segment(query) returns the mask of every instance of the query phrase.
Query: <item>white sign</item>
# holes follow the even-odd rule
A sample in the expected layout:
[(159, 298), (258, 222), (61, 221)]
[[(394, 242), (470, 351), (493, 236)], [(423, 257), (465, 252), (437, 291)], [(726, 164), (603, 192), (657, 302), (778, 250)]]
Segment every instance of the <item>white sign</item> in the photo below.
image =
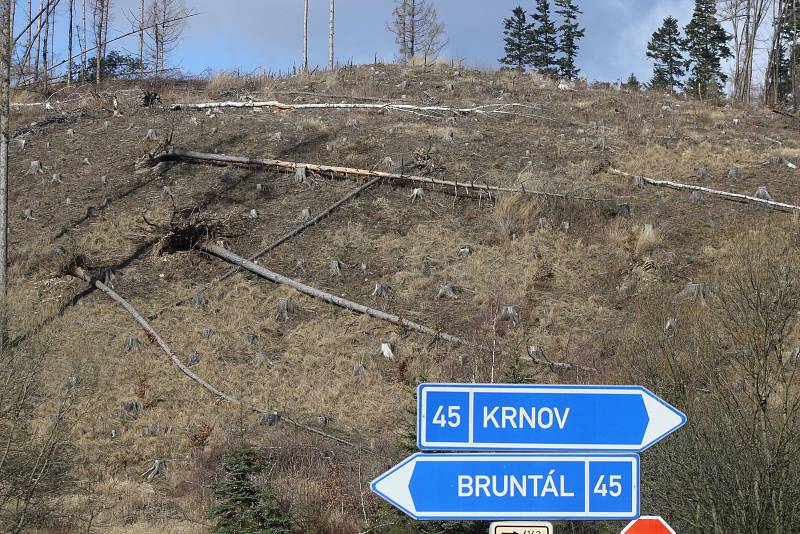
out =
[(491, 524), (489, 534), (553, 534), (554, 532), (552, 523), (547, 522), (493, 522)]

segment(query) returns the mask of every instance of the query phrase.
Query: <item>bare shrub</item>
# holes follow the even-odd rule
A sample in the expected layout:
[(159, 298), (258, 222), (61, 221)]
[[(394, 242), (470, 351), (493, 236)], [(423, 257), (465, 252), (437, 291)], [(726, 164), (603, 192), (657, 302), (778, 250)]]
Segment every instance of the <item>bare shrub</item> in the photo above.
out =
[[(649, 387), (685, 412), (689, 423), (669, 440), (649, 451), (642, 480), (652, 489), (643, 493), (651, 502), (644, 504), (669, 516), (678, 531), (729, 533), (772, 532), (781, 533), (800, 532), (800, 489), (796, 483), (800, 476), (800, 392), (798, 388), (798, 366), (791, 356), (796, 341), (797, 317), (800, 306), (799, 268), (800, 248), (796, 230), (767, 229), (748, 233), (733, 242), (725, 255), (704, 306), (697, 306), (684, 299), (676, 298), (674, 289), (651, 293), (639, 306), (637, 324), (623, 342), (620, 352), (627, 379)], [(676, 327), (666, 332), (663, 325), (670, 315), (677, 317)]]

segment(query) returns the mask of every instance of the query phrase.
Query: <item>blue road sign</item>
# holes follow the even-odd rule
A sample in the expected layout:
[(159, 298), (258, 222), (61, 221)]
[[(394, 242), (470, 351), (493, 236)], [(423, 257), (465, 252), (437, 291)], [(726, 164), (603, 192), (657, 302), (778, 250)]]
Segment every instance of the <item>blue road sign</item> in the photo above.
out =
[(450, 520), (473, 519), (493, 520), (514, 519), (536, 519), (551, 520), (564, 519), (587, 520), (635, 519), (640, 515), (639, 458), (637, 454), (606, 455), (600, 454), (577, 455), (555, 454), (488, 454), (484, 453), (430, 454), (417, 453), (373, 481), (370, 486), (373, 491), (413, 518), (421, 520)]
[(418, 446), (422, 450), (549, 451), (614, 451), (641, 452), (686, 423), (686, 416), (644, 388), (637, 386), (500, 385), (448, 384), (421, 384), (418, 389)]

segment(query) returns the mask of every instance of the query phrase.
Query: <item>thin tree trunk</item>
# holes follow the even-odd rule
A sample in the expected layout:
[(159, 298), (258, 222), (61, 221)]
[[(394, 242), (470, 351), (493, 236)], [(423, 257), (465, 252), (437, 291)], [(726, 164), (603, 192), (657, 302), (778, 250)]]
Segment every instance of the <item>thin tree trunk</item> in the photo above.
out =
[(144, 28), (145, 24), (144, 20), (145, 16), (145, 0), (140, 0), (139, 36), (138, 55), (138, 60), (141, 72), (140, 77), (143, 77), (144, 69)]
[(750, 203), (777, 210), (792, 213), (800, 213), (800, 206), (781, 202), (771, 201), (748, 195), (717, 190), (695, 185), (657, 179), (634, 175), (611, 167), (608, 171), (616, 175), (623, 176), (640, 180), (644, 184), (680, 190), (693, 191), (718, 196), (731, 201), (742, 203)]
[(328, 65), (329, 70), (334, 70), (334, 42), (335, 20), (335, 0), (330, 0), (329, 9), (329, 42)]
[(32, 49), (33, 45), (32, 38), (33, 40), (32, 25), (31, 23), (33, 15), (32, 11), (33, 7), (33, 0), (28, 0), (28, 25), (26, 45), (26, 49), (28, 54), (27, 65), (29, 69), (32, 67), (32, 54), (30, 54), (30, 50)]
[(68, 9), (69, 9), (68, 24), (69, 25), (68, 32), (68, 67), (67, 86), (70, 87), (73, 77), (73, 67), (74, 63), (72, 58), (73, 54), (73, 24), (74, 4), (74, 0), (69, 0)]
[[(274, 283), (290, 287), (305, 295), (316, 298), (337, 306), (400, 326), (404, 328), (458, 345), (477, 350), (492, 352), (491, 348), (467, 340), (409, 320), (396, 315), (390, 314), (346, 299), (319, 289), (307, 285), (269, 270), (245, 259), (221, 247), (208, 243), (202, 242), (197, 245), (198, 249), (243, 268)], [(564, 362), (553, 362), (541, 360), (531, 357), (531, 361), (536, 364), (550, 367), (554, 370), (578, 370), (586, 372), (597, 372), (597, 369)]]
[[(41, 14), (37, 20), (36, 50), (36, 54), (34, 64), (34, 80), (37, 81), (39, 80), (39, 63), (41, 55), (41, 43), (42, 37), (41, 33), (42, 25), (42, 19)], [(39, 12), (41, 13), (44, 8), (44, 0), (40, 0), (40, 8)]]
[(8, 336), (7, 287), (8, 237), (8, 164), (10, 128), (9, 124), (10, 114), (10, 79), (11, 73), (13, 29), (11, 25), (11, 0), (2, 0), (0, 7), (2, 14), (0, 35), (2, 39), (2, 49), (0, 49), (0, 350), (4, 350)]
[(49, 24), (49, 17), (50, 13), (49, 4), (49, 0), (47, 0), (47, 5), (45, 11), (43, 25), (44, 34), (42, 52), (42, 62), (43, 70), (42, 74), (44, 90), (44, 99), (47, 100), (48, 94), (48, 46)]
[[(237, 405), (242, 405), (243, 401), (225, 393), (199, 376), (185, 365), (166, 342), (128, 301), (100, 281), (89, 276), (80, 268), (76, 267), (69, 273), (73, 276), (88, 283), (101, 291), (124, 308), (129, 315), (144, 329), (150, 339), (164, 351), (173, 363), (183, 374), (218, 398)], [(373, 453), (370, 449), (358, 446), (343, 439), (302, 424), (282, 414), (281, 419), (299, 428), (335, 441), (353, 448)], [(253, 411), (260, 414), (267, 414), (272, 412), (248, 403), (247, 406)]]
[(303, 50), (303, 72), (306, 73), (308, 72), (308, 0), (304, 0), (304, 27)]
[(87, 53), (86, 51), (88, 47), (88, 34), (86, 26), (87, 22), (86, 7), (87, 0), (82, 0), (83, 36), (83, 40), (81, 44), (81, 80), (85, 82), (87, 76), (86, 67)]
[(95, 8), (95, 17), (99, 16), (100, 20), (95, 22), (95, 33), (96, 49), (95, 66), (96, 70), (95, 77), (95, 84), (100, 85), (102, 77), (101, 69), (102, 65), (101, 59), (103, 48), (103, 30), (104, 24), (103, 19), (105, 11), (102, 5), (99, 9)]

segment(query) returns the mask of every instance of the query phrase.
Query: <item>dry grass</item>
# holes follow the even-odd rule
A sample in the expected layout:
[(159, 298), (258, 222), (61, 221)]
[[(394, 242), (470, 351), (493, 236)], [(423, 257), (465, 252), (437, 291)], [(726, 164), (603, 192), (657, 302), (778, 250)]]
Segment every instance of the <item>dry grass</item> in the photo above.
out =
[[(91, 486), (66, 500), (65, 506), (84, 516), (94, 503), (108, 503), (96, 520), (111, 532), (200, 532), (218, 457), (243, 424), (250, 439), (266, 448), (275, 462), (274, 481), (283, 500), (295, 508), (301, 525), (320, 525), (319, 532), (359, 532), (382, 515), (379, 502), (366, 491), (364, 511), (359, 501), (368, 481), (400, 457), (394, 448), (414, 414), (413, 387), (421, 380), (458, 381), (501, 379), (511, 363), (505, 351), (526, 355), (528, 345), (542, 346), (549, 358), (600, 366), (602, 375), (559, 376), (541, 368), (525, 367), (529, 379), (542, 382), (603, 382), (617, 376), (606, 367), (634, 316), (641, 295), (710, 273), (720, 253), (740, 231), (783, 216), (709, 199), (697, 206), (677, 191), (633, 188), (598, 170), (607, 159), (628, 172), (694, 182), (700, 165), (709, 170), (703, 185), (747, 191), (766, 184), (777, 198), (800, 197), (791, 168), (766, 162), (771, 155), (800, 156), (792, 131), (772, 114), (713, 108), (645, 92), (634, 95), (594, 88), (561, 93), (536, 76), (483, 72), (444, 65), (419, 68), (376, 65), (287, 78), (219, 74), (204, 84), (162, 88), (165, 102), (276, 94), (300, 101), (330, 101), (297, 92), (327, 92), (398, 100), (459, 106), (471, 103), (525, 101), (538, 105), (534, 117), (459, 117), (453, 122), (404, 114), (317, 112), (313, 114), (229, 111), (211, 117), (201, 112), (168, 113), (131, 106), (122, 120), (96, 108), (74, 125), (55, 125), (29, 136), (25, 151), (12, 147), (12, 214), (33, 204), (37, 220), (13, 223), (10, 310), (15, 335), (46, 325), (32, 341), (52, 348), (45, 381), (52, 391), (61, 391), (67, 376), (80, 376), (79, 407), (74, 415), (76, 443), (86, 464), (77, 471)], [(592, 203), (510, 195), (478, 203), (431, 187), (412, 204), (406, 185), (383, 183), (260, 260), (269, 268), (343, 296), (499, 349), (495, 357), (447, 345), (364, 316), (358, 316), (242, 273), (204, 291), (202, 304), (168, 305), (195, 293), (229, 266), (193, 251), (156, 255), (144, 244), (160, 235), (141, 218), (165, 224), (172, 206), (160, 191), (168, 184), (180, 208), (201, 206), (205, 213), (236, 220), (224, 243), (245, 256), (296, 226), (305, 207), (315, 214), (357, 186), (354, 180), (316, 178), (311, 188), (293, 183), (290, 176), (263, 170), (177, 165), (158, 175), (134, 175), (133, 164), (148, 146), (142, 141), (147, 129), (171, 130), (177, 145), (189, 148), (372, 168), (388, 156), (411, 171), (456, 179), (607, 198), (632, 205), (631, 218), (615, 216)], [(82, 253), (93, 267), (115, 266), (115, 288), (145, 315), (167, 308), (152, 324), (185, 362), (195, 350), (202, 359), (192, 370), (226, 392), (316, 427), (320, 415), (330, 420), (323, 429), (374, 449), (378, 456), (361, 455), (283, 424), (267, 428), (235, 407), (217, 402), (178, 371), (119, 307), (95, 291), (60, 309), (85, 288), (83, 282), (56, 276), (61, 258), (49, 258), (54, 235), (66, 229), (59, 241), (69, 253)], [(37, 159), (66, 178), (63, 185), (43, 185), (25, 174), (30, 159)], [(168, 458), (168, 477), (147, 481), (141, 475), (156, 458)], [(500, 306), (513, 305), (520, 311), (518, 325), (496, 321)], [(134, 420), (122, 415), (122, 402), (138, 398), (145, 410)], [(98, 206), (107, 195), (114, 203), (99, 217), (83, 220), (87, 205)], [(297, 308), (286, 322), (276, 318), (277, 303), (287, 297)], [(391, 284), (390, 301), (371, 296), (376, 282)], [(457, 298), (436, 300), (436, 292), (445, 283), (453, 284)], [(393, 343), (397, 361), (387, 361), (379, 352), (381, 342)], [(125, 351), (130, 335), (143, 341), (143, 351)], [(429, 150), (432, 165), (417, 167), (417, 152)], [(332, 259), (345, 264), (341, 277), (330, 273)], [(731, 166), (743, 169), (738, 182), (726, 178)], [(654, 224), (654, 236), (642, 235), (643, 224)], [(257, 207), (259, 220), (240, 218)], [(366, 374), (353, 375), (356, 363), (366, 366)], [(471, 256), (458, 253), (463, 244), (473, 248)], [(444, 140), (445, 130), (454, 132), (454, 143)], [(760, 136), (781, 140), (781, 148)], [(68, 126), (79, 134), (67, 139)]]

